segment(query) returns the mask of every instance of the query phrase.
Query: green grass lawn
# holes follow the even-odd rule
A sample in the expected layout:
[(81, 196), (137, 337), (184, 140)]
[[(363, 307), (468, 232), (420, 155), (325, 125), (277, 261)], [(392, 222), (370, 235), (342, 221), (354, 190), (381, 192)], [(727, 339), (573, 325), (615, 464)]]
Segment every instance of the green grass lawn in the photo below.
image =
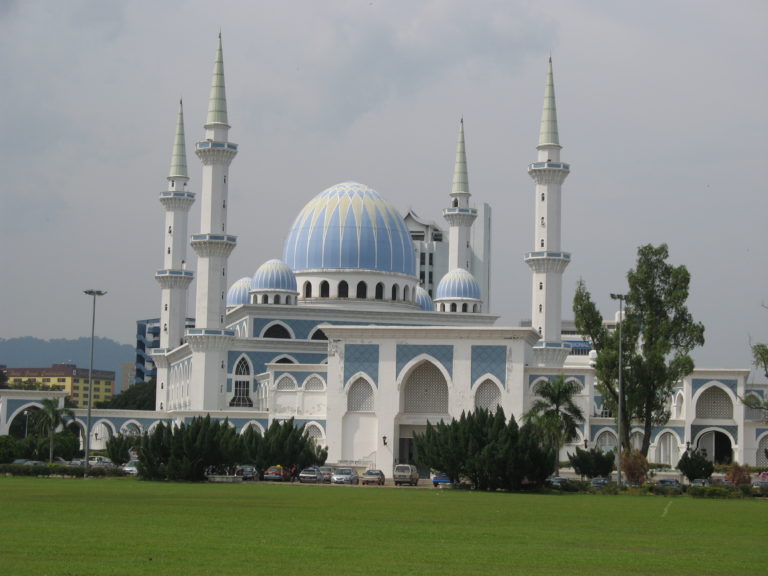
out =
[(764, 499), (729, 500), (573, 494), (493, 494), (433, 489), (257, 484), (180, 484), (144, 482), (129, 478), (85, 479), (0, 478), (0, 573), (7, 575), (148, 575), (353, 574), (380, 575), (551, 574), (564, 575), (635, 574), (716, 575), (765, 574), (768, 564), (768, 501)]

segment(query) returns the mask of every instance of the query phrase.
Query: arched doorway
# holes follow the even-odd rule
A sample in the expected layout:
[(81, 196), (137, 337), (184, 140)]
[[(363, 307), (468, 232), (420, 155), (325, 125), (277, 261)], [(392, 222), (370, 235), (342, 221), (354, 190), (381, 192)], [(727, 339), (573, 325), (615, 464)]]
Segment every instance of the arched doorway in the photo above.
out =
[[(398, 463), (414, 463), (418, 456), (413, 441), (413, 434), (425, 431), (427, 421), (436, 422), (442, 418), (448, 419), (448, 403), (449, 399), (448, 384), (441, 370), (432, 362), (425, 360), (413, 368), (403, 381), (401, 392), (401, 411), (402, 415), (399, 436), (397, 459)], [(425, 471), (421, 470), (423, 476)]]
[(696, 444), (696, 448), (708, 459), (716, 464), (728, 464), (732, 462), (733, 458), (733, 450), (730, 438), (723, 432), (717, 430), (713, 430), (707, 432), (700, 436)]

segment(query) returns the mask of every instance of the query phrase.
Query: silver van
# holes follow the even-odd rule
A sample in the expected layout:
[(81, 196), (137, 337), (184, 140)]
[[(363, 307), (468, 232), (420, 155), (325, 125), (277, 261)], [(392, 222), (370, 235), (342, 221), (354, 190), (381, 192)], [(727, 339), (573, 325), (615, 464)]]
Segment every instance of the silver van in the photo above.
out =
[(407, 484), (415, 486), (418, 485), (419, 475), (418, 469), (414, 465), (408, 464), (399, 464), (394, 467), (393, 477), (395, 485), (398, 486), (402, 484)]

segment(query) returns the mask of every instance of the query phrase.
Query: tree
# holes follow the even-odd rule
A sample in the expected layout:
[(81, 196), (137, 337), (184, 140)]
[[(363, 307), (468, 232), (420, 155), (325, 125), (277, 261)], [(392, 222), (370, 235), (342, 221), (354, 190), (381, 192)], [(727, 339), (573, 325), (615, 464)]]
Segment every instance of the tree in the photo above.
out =
[(97, 408), (108, 408), (134, 410), (154, 410), (156, 399), (156, 381), (154, 377), (149, 382), (137, 382), (113, 397), (109, 400), (97, 403)]
[[(768, 345), (760, 343), (752, 346), (751, 349), (753, 357), (753, 363), (768, 377)], [(755, 395), (748, 395), (740, 398), (746, 407), (760, 411), (764, 420), (768, 423), (768, 398), (761, 399)]]
[(578, 425), (584, 420), (583, 412), (574, 400), (574, 396), (581, 391), (582, 385), (574, 380), (566, 380), (562, 374), (553, 380), (549, 379), (537, 382), (533, 390), (534, 394), (538, 397), (524, 417), (524, 421), (532, 423), (539, 432), (546, 447), (554, 452), (555, 464), (555, 473), (559, 473), (559, 458), (560, 450), (564, 444), (576, 438)]
[(568, 454), (569, 461), (575, 472), (581, 476), (589, 478), (609, 476), (615, 467), (615, 463), (616, 459), (613, 451), (605, 452), (597, 448), (593, 448), (589, 450), (583, 450), (577, 447), (575, 454)]
[(37, 432), (41, 436), (48, 436), (49, 440), (49, 462), (53, 462), (54, 444), (54, 437), (58, 428), (70, 420), (74, 420), (75, 416), (73, 410), (67, 407), (60, 407), (58, 399), (54, 398), (46, 398), (41, 401), (42, 407), (33, 413), (33, 425)]
[(629, 435), (630, 423), (633, 419), (642, 423), (644, 430), (641, 453), (647, 457), (653, 426), (666, 423), (669, 418), (668, 405), (674, 383), (693, 371), (694, 364), (689, 352), (704, 344), (704, 326), (694, 321), (685, 304), (689, 295), (690, 275), (685, 266), (673, 266), (666, 262), (669, 254), (667, 244), (656, 247), (648, 245), (639, 247), (636, 265), (627, 275), (629, 285), (624, 316), (621, 320), (623, 383), (623, 398), (618, 398), (618, 330), (610, 331), (604, 325), (601, 316), (594, 305), (583, 281), (579, 282), (574, 300), (574, 311), (577, 330), (590, 340), (597, 355), (595, 367), (599, 389), (608, 407), (614, 411), (621, 401), (622, 415), (622, 448), (630, 452)]
[(685, 452), (678, 462), (677, 467), (691, 482), (696, 479), (706, 479), (710, 477), (714, 471), (714, 463), (707, 459), (702, 453), (696, 450)]

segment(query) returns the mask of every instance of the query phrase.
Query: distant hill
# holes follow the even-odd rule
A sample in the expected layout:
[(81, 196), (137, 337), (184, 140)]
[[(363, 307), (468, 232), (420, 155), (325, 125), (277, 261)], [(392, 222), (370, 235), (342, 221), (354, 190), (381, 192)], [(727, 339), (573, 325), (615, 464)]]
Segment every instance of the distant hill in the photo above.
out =
[[(49, 367), (53, 364), (60, 363), (74, 364), (79, 368), (88, 369), (90, 360), (90, 337), (74, 339), (55, 339), (47, 340), (31, 337), (20, 338), (0, 339), (0, 365), (16, 368), (28, 367), (32, 368)], [(116, 381), (119, 386), (122, 363), (133, 363), (135, 359), (135, 350), (134, 346), (119, 343), (107, 338), (96, 337), (94, 341), (94, 369), (115, 371)]]

